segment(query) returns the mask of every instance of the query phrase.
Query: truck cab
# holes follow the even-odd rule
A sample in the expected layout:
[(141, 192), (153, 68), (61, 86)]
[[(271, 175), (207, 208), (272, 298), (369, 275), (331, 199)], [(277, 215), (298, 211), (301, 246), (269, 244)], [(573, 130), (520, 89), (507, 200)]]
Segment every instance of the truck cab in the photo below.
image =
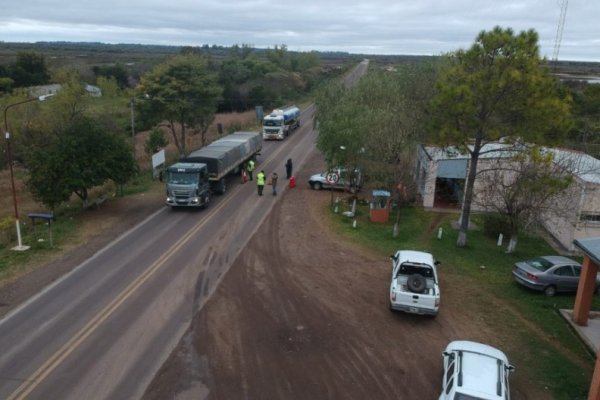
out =
[(300, 110), (294, 106), (287, 107), (273, 110), (270, 114), (264, 117), (263, 122), (263, 139), (266, 140), (273, 139), (278, 140), (282, 140), (290, 134), (294, 130), (300, 126), (299, 116), (300, 118)]
[(170, 166), (166, 170), (166, 189), (167, 195), (166, 204), (172, 207), (198, 207), (205, 208), (210, 201), (210, 185), (207, 165), (203, 163), (192, 163), (180, 162)]

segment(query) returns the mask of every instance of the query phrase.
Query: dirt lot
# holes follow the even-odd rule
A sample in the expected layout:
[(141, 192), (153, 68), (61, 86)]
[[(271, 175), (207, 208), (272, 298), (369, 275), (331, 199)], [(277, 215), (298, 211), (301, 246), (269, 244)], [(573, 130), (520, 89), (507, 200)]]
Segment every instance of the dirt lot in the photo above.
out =
[[(500, 346), (507, 340), (487, 319), (480, 306), (484, 293), (459, 281), (451, 281), (441, 272), (443, 296), (441, 313), (435, 318), (389, 313), (387, 305), (390, 264), (386, 257), (345, 241), (335, 234), (322, 214), (330, 196), (329, 192), (314, 192), (305, 184), (309, 174), (323, 165), (320, 157), (316, 156), (308, 163), (311, 167), (297, 172), (298, 188), (284, 192), (273, 210), (232, 267), (213, 296), (196, 318), (188, 334), (157, 376), (145, 395), (147, 399), (435, 399), (439, 394), (441, 383), (441, 352), (448, 341), (456, 339), (476, 340)], [(113, 199), (89, 214), (86, 224), (89, 236), (84, 245), (71, 249), (56, 261), (3, 287), (0, 293), (1, 311), (7, 311), (71, 269), (125, 231), (162, 206), (162, 189), (125, 199)], [(526, 368), (520, 368), (512, 379), (513, 399), (549, 399), (550, 395), (530, 381)]]
[[(474, 306), (481, 293), (458, 282), (447, 282), (442, 272), (443, 304), (438, 318), (389, 313), (388, 306), (390, 263), (386, 257), (342, 240), (334, 234), (323, 215), (324, 207), (330, 200), (330, 192), (314, 192), (306, 184), (309, 175), (322, 161), (316, 156), (298, 176), (299, 187), (285, 192), (268, 218), (236, 261), (209, 302), (196, 318), (190, 331), (147, 392), (146, 399), (407, 399), (436, 399), (441, 386), (441, 352), (449, 340), (468, 339), (499, 345), (502, 340)], [(549, 393), (534, 387), (523, 374), (512, 380), (513, 399), (550, 399)]]

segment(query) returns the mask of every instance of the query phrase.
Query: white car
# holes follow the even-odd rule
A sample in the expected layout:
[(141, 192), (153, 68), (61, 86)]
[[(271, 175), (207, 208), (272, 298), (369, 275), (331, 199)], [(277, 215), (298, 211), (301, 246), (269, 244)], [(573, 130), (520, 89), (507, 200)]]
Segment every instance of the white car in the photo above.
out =
[(311, 188), (315, 190), (328, 189), (334, 189), (345, 190), (354, 193), (358, 192), (362, 185), (362, 177), (359, 169), (354, 169), (352, 172), (343, 167), (336, 167), (328, 171), (313, 175), (309, 179), (309, 184)]
[(440, 302), (440, 292), (438, 276), (436, 267), (440, 263), (434, 260), (433, 255), (425, 252), (410, 250), (400, 250), (391, 256), (392, 262), (392, 274), (390, 288), (390, 295), (389, 306), (391, 311), (401, 311), (416, 314), (436, 316), (438, 314)]
[(439, 400), (510, 400), (509, 375), (514, 369), (509, 363), (505, 354), (500, 350), (488, 345), (470, 341), (451, 341), (443, 353), (444, 372), (443, 377), (443, 387)]

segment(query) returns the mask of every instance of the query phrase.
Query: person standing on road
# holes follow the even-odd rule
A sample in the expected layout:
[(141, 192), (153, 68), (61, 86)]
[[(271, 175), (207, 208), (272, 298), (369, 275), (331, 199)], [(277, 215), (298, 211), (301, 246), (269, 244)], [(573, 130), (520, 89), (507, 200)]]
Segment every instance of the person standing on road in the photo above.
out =
[(285, 164), (286, 172), (286, 179), (288, 180), (291, 178), (293, 169), (292, 159), (290, 157)]
[(249, 180), (252, 181), (253, 179), (253, 173), (255, 166), (254, 160), (250, 159), (247, 164), (246, 166), (246, 170), (248, 173)]
[(274, 197), (275, 196), (277, 195), (277, 189), (276, 191), (278, 176), (279, 175), (275, 172), (273, 172), (271, 176), (272, 193)]
[(257, 185), (258, 195), (261, 196), (263, 195), (263, 191), (265, 183), (265, 174), (263, 170), (261, 170), (257, 175)]

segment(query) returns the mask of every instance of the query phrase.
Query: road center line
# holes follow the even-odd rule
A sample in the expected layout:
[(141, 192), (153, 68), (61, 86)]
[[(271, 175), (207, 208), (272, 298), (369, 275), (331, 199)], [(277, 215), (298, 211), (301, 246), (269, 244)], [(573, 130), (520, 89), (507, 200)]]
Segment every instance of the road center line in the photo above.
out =
[(141, 286), (160, 269), (171, 256), (190, 240), (192, 236), (198, 232), (216, 213), (229, 202), (224, 200), (217, 208), (212, 209), (210, 214), (199, 223), (182, 238), (164, 253), (146, 270), (139, 276), (116, 297), (113, 301), (97, 314), (64, 345), (57, 351), (10, 395), (7, 400), (18, 400), (26, 398), (35, 388), (87, 338), (106, 320)]
[[(159, 270), (172, 255), (182, 247), (222, 208), (227, 205), (234, 196), (231, 192), (227, 199), (220, 203), (218, 207), (210, 210), (210, 214), (205, 217), (191, 230), (186, 233), (183, 237), (164, 253), (147, 269), (122, 291), (115, 299), (99, 312), (65, 344), (49, 358), (6, 399), (9, 400), (20, 400), (24, 399), (45, 379), (80, 345), (105, 321), (150, 278)], [(276, 156), (283, 150), (284, 146), (277, 146), (278, 148), (261, 164), (265, 165), (270, 164)], [(238, 192), (242, 187), (240, 184), (233, 192)]]

